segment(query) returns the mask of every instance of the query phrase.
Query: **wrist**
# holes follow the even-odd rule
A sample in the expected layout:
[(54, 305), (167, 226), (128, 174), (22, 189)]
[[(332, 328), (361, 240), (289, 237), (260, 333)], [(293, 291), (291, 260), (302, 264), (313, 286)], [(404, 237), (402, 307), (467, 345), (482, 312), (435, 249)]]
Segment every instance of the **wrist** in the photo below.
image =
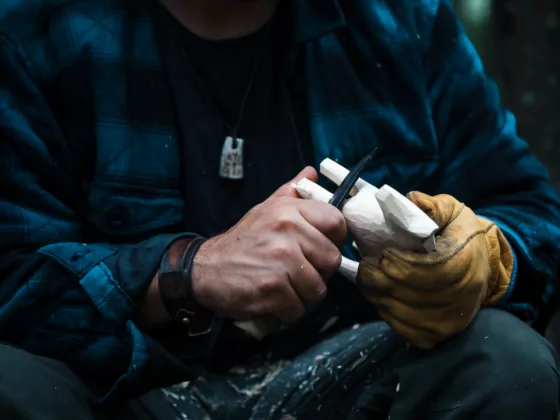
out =
[(158, 276), (158, 287), (161, 300), (172, 322), (186, 329), (189, 336), (205, 335), (211, 331), (214, 317), (214, 313), (207, 308), (199, 304), (194, 292), (192, 282), (192, 271), (194, 258), (205, 239), (200, 237), (177, 240), (168, 250), (162, 259)]
[(215, 272), (217, 268), (217, 262), (212, 257), (214, 253), (212, 249), (212, 245), (215, 239), (209, 239), (200, 245), (198, 251), (194, 256), (192, 262), (190, 276), (193, 296), (199, 304), (211, 310), (215, 310), (214, 305), (211, 303), (216, 299), (213, 299), (213, 294), (209, 287), (209, 285), (213, 283), (210, 279), (216, 278)]

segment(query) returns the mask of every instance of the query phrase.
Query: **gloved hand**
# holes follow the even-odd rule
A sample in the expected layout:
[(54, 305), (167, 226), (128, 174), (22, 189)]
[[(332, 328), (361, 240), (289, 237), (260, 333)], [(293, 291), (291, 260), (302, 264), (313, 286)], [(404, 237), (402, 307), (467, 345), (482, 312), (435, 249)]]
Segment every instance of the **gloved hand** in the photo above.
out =
[(482, 306), (495, 303), (508, 289), (514, 265), (513, 253), (504, 235), (494, 223), (476, 215), (472, 210), (448, 195), (429, 196), (419, 192), (411, 192), (407, 197), (427, 214), (440, 228), (436, 241), (436, 250), (427, 254), (393, 248), (388, 248), (374, 258), (363, 255), (358, 272), (357, 283), (362, 293), (375, 304), (381, 317), (399, 334), (408, 339), (411, 344), (420, 348), (429, 349), (466, 328)]

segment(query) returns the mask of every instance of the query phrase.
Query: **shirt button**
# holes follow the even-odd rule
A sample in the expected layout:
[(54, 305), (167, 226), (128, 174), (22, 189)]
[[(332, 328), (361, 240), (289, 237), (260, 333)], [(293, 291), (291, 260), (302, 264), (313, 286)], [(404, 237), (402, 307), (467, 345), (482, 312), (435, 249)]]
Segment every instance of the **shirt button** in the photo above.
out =
[(117, 228), (122, 227), (125, 223), (127, 219), (128, 213), (126, 209), (123, 205), (118, 204), (114, 206), (107, 212), (106, 217), (109, 222), (112, 226)]

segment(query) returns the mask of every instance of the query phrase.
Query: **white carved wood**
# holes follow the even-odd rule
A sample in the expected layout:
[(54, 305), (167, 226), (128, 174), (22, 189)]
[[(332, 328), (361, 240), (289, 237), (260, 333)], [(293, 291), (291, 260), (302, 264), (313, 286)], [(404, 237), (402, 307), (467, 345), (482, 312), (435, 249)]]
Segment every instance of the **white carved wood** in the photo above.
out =
[[(391, 187), (385, 184), (380, 190), (360, 178), (351, 193), (352, 197), (343, 204), (342, 211), (347, 221), (348, 229), (360, 254), (371, 256), (377, 255), (385, 248), (393, 246), (420, 252), (431, 251), (435, 248), (435, 241), (434, 232), (439, 228), (427, 215), (409, 200)], [(293, 185), (300, 197), (324, 202), (328, 202), (333, 195), (329, 191), (307, 179), (303, 179)], [(350, 171), (330, 159), (325, 159), (320, 166), (321, 173), (337, 185), (341, 183)], [(349, 264), (345, 261), (343, 269), (339, 270), (347, 279), (354, 281), (357, 273), (357, 264)]]
[[(435, 233), (438, 227), (428, 216), (408, 199), (386, 184), (379, 189), (360, 178), (356, 183), (350, 194), (351, 198), (347, 199), (343, 205), (342, 212), (346, 219), (349, 232), (353, 238), (355, 246), (360, 254), (374, 257), (387, 247), (397, 247), (420, 252), (428, 252), (435, 249)], [(303, 179), (292, 185), (301, 198), (325, 202), (330, 200), (332, 193), (308, 179)], [(320, 166), (320, 172), (337, 185), (341, 183), (350, 171), (330, 159), (325, 159)], [(261, 320), (238, 322), (238, 326), (254, 337), (261, 339), (274, 324), (269, 318)], [(338, 272), (352, 282), (356, 281), (359, 263), (343, 256)]]
[(351, 281), (355, 283), (359, 267), (359, 262), (350, 259), (346, 257), (342, 256), (341, 264), (338, 271), (342, 276)]

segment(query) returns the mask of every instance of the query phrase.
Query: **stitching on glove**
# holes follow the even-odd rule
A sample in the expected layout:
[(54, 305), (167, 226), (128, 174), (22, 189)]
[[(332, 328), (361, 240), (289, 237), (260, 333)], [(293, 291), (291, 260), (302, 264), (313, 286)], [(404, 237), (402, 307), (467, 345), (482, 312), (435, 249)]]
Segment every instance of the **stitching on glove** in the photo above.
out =
[(459, 216), (464, 210), (466, 206), (464, 205), (466, 204), (462, 203), (460, 204), (462, 205), (459, 211), (453, 216), (452, 217), (449, 221), (445, 226), (446, 227), (456, 220)]
[[(487, 233), (495, 226), (497, 227), (496, 223), (492, 222), (490, 222), (490, 223), (486, 228), (486, 233)], [(485, 219), (485, 220), (489, 221), (486, 219)], [(499, 230), (499, 227), (498, 228)]]
[(427, 257), (424, 261), (418, 261), (408, 258), (400, 251), (394, 248), (389, 248), (383, 251), (383, 253), (387, 253), (404, 262), (409, 263), (413, 265), (435, 265), (447, 262), (448, 261), (459, 253), (463, 249), (464, 249), (469, 242), (479, 234), (486, 234), (487, 230), (484, 228), (476, 231), (469, 235), (466, 239), (462, 244), (451, 251), (447, 253), (434, 258)]
[(466, 207), (464, 203), (460, 203), (462, 204), (462, 206), (456, 214), (452, 216), (448, 222), (442, 226), (438, 228), (438, 230), (433, 234), (437, 237), (442, 235), (440, 234), (452, 223), (458, 218)]
[[(499, 288), (500, 284), (499, 280), (500, 276), (500, 272), (498, 268), (494, 273), (490, 265), (490, 276), (486, 292), (484, 299), (485, 299), (489, 296), (492, 296), (496, 294)], [(495, 227), (499, 230), (499, 228), (496, 223), (492, 222), (487, 219), (483, 219), (489, 223), (486, 229), (486, 243), (488, 252), (490, 253), (490, 247), (488, 243), (489, 242), (487, 234), (491, 229)]]

